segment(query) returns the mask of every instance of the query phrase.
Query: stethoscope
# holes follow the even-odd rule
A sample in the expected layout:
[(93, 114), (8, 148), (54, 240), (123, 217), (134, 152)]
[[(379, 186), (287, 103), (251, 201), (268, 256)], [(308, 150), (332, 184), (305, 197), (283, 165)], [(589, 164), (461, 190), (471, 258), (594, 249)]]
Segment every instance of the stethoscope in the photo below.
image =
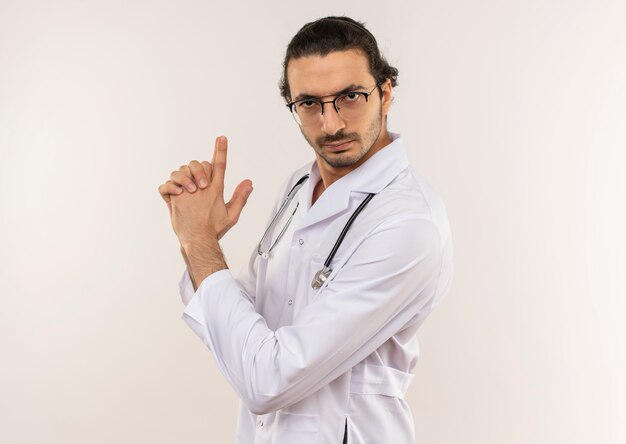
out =
[[(306, 174), (298, 180), (286, 196), (278, 210), (265, 231), (257, 247), (257, 253), (264, 259), (268, 259), (272, 250), (285, 233), (295, 214), (300, 203), (296, 202), (296, 206), (285, 225), (267, 251), (262, 251), (262, 245), (268, 235), (270, 235), (286, 210), (288, 206), (299, 190), (309, 178), (309, 174)], [(344, 227), (325, 261), (323, 267), (315, 275), (311, 283), (312, 289), (319, 289), (326, 281), (332, 272), (330, 265), (339, 247), (343, 241), (347, 232), (356, 218), (373, 197), (376, 193), (369, 193), (352, 214)]]

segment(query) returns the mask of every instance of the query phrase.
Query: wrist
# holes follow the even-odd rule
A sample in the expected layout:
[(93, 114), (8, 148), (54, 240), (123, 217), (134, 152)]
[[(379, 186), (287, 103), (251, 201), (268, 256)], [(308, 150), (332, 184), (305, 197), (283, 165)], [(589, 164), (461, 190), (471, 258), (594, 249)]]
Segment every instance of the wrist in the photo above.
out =
[(215, 233), (211, 233), (207, 231), (207, 232), (194, 233), (180, 234), (177, 236), (182, 250), (186, 252), (193, 249), (203, 249), (216, 243), (218, 243), (218, 238)]
[(187, 260), (188, 269), (194, 283), (199, 286), (204, 279), (210, 275), (218, 271), (223, 270), (228, 268), (217, 239), (209, 239), (202, 242), (195, 242), (181, 243), (181, 249)]

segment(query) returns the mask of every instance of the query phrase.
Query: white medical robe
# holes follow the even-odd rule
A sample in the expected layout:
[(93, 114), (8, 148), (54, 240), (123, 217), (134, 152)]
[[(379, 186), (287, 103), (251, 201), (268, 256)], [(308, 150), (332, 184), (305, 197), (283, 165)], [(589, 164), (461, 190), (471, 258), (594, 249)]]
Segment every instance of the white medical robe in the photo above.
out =
[[(275, 212), (293, 185), (307, 172), (310, 176), (290, 207), (289, 212), (298, 204), (293, 220), (268, 259), (260, 258), (255, 247), (247, 270), (236, 278), (226, 269), (206, 278), (194, 293), (188, 274), (184, 274), (180, 287), (185, 306), (183, 318), (212, 352), (220, 370), (241, 399), (236, 443), (277, 444), (341, 443), (347, 420), (348, 444), (373, 443), (413, 444), (415, 439), (412, 414), (404, 398), (418, 358), (417, 329), (448, 289), (452, 274), (452, 242), (446, 212), (441, 199), (409, 165), (401, 137), (394, 134), (392, 143), (378, 152), (360, 167), (335, 182), (311, 205), (312, 193), (321, 176), (314, 162), (295, 172), (276, 199)], [(327, 282), (318, 290), (311, 288), (312, 279), (323, 263), (349, 218), (368, 193), (377, 193), (352, 225), (331, 264), (332, 272)]]

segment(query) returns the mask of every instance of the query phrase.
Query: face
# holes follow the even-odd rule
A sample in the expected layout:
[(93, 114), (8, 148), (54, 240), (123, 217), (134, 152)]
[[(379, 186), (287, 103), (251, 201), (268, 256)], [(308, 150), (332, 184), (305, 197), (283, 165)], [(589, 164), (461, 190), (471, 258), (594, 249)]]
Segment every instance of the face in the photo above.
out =
[[(365, 114), (358, 120), (343, 120), (330, 103), (324, 104), (324, 112), (318, 124), (309, 126), (300, 127), (302, 134), (315, 151), (320, 169), (325, 169), (337, 175), (346, 174), (359, 166), (375, 153), (390, 142), (384, 119), (391, 103), (391, 86), (389, 80), (381, 86), (383, 94), (376, 87), (368, 98)], [(349, 88), (355, 91), (370, 92), (377, 82), (369, 71), (368, 58), (359, 50), (352, 50), (332, 52), (325, 56), (314, 55), (291, 60), (288, 65), (287, 73), (292, 100), (310, 97), (324, 97), (324, 101), (331, 101), (336, 94)]]

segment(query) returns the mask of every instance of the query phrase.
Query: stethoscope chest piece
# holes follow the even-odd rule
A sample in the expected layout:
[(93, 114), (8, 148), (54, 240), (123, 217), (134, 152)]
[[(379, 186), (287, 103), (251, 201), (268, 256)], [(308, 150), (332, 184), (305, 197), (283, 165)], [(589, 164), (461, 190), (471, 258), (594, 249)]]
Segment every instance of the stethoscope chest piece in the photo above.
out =
[(323, 268), (316, 273), (312, 282), (311, 285), (313, 289), (319, 289), (325, 283), (332, 271), (332, 269), (326, 266), (323, 267)]

